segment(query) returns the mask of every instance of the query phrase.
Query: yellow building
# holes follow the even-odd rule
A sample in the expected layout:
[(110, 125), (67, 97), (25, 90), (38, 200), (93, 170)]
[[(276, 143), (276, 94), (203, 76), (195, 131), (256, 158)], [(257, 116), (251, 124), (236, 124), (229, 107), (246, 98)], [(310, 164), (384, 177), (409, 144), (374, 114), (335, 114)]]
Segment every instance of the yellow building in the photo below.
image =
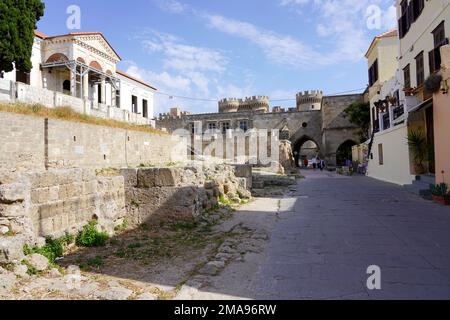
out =
[(398, 70), (398, 61), (399, 43), (397, 30), (391, 30), (374, 38), (366, 54), (369, 72), (369, 97), (371, 112), (371, 124), (373, 135), (369, 145), (369, 160), (367, 168), (367, 175), (374, 178), (402, 185), (411, 184), (414, 178), (410, 173), (409, 164), (409, 151), (406, 139), (408, 129), (403, 105), (399, 98), (401, 89), (400, 76)]

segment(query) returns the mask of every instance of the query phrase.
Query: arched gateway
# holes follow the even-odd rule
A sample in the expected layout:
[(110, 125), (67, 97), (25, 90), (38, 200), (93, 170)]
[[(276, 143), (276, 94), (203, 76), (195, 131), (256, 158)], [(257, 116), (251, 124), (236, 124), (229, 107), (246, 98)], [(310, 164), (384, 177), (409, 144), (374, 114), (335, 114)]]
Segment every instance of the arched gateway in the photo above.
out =
[[(247, 129), (253, 129), (280, 130), (280, 139), (290, 140), (297, 166), (300, 160), (304, 155), (310, 159), (314, 156), (319, 156), (326, 161), (328, 166), (337, 166), (337, 156), (349, 140), (353, 143), (359, 142), (360, 129), (349, 122), (344, 110), (353, 103), (363, 101), (363, 94), (359, 94), (335, 96), (323, 96), (319, 90), (297, 94), (297, 107), (286, 110), (281, 107), (273, 107), (272, 112), (254, 111), (240, 111), (233, 104), (235, 99), (224, 99), (219, 106), (222, 112), (211, 114), (188, 114), (178, 109), (174, 109), (168, 114), (161, 114), (156, 123), (157, 127), (172, 132), (178, 129), (184, 129), (191, 132), (194, 125), (200, 123), (203, 130), (210, 128), (219, 128), (220, 130), (242, 128), (243, 123)], [(225, 102), (229, 103), (225, 112)]]

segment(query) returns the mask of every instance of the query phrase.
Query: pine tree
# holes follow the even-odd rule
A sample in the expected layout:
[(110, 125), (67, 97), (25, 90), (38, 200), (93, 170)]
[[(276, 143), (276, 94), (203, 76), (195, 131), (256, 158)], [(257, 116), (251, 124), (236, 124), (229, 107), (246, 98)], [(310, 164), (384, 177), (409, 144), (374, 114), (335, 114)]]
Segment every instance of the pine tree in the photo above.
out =
[(0, 72), (11, 72), (14, 68), (14, 64), (18, 71), (25, 72), (30, 72), (32, 68), (31, 58), (33, 42), (35, 37), (34, 32), (37, 23), (44, 14), (45, 4), (38, 0), (0, 0)]

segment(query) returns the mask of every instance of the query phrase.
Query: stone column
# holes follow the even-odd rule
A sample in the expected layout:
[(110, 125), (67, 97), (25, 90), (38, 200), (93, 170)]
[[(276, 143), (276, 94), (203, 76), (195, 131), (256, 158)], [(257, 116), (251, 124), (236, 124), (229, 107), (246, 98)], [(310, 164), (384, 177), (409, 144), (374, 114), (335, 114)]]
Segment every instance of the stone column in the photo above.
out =
[(83, 87), (82, 92), (83, 92), (82, 97), (84, 100), (88, 100), (89, 98), (89, 73), (87, 73), (83, 76), (82, 83)]
[(101, 95), (100, 100), (102, 104), (106, 104), (106, 82), (105, 78), (102, 78), (101, 81)]
[(90, 114), (90, 109), (91, 107), (89, 97), (89, 73), (87, 72), (82, 78), (82, 97), (84, 105), (84, 113), (86, 114)]
[(71, 96), (76, 97), (76, 88), (77, 84), (76, 83), (76, 67), (72, 67), (70, 71), (70, 76), (71, 92)]
[(116, 107), (116, 90), (112, 84), (111, 85), (111, 107)]

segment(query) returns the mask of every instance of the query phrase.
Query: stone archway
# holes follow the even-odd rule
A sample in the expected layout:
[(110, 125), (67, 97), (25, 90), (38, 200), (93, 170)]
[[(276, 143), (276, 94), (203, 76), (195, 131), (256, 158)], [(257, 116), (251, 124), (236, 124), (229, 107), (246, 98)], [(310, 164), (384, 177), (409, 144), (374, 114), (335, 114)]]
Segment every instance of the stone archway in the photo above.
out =
[(336, 151), (336, 165), (339, 166), (345, 166), (347, 160), (352, 160), (352, 147), (358, 144), (353, 140), (349, 139), (342, 143), (341, 144)]
[(293, 144), (293, 149), (296, 167), (300, 167), (300, 161), (305, 157), (309, 159), (321, 154), (321, 147), (319, 143), (314, 139), (309, 136), (305, 135), (297, 139)]

